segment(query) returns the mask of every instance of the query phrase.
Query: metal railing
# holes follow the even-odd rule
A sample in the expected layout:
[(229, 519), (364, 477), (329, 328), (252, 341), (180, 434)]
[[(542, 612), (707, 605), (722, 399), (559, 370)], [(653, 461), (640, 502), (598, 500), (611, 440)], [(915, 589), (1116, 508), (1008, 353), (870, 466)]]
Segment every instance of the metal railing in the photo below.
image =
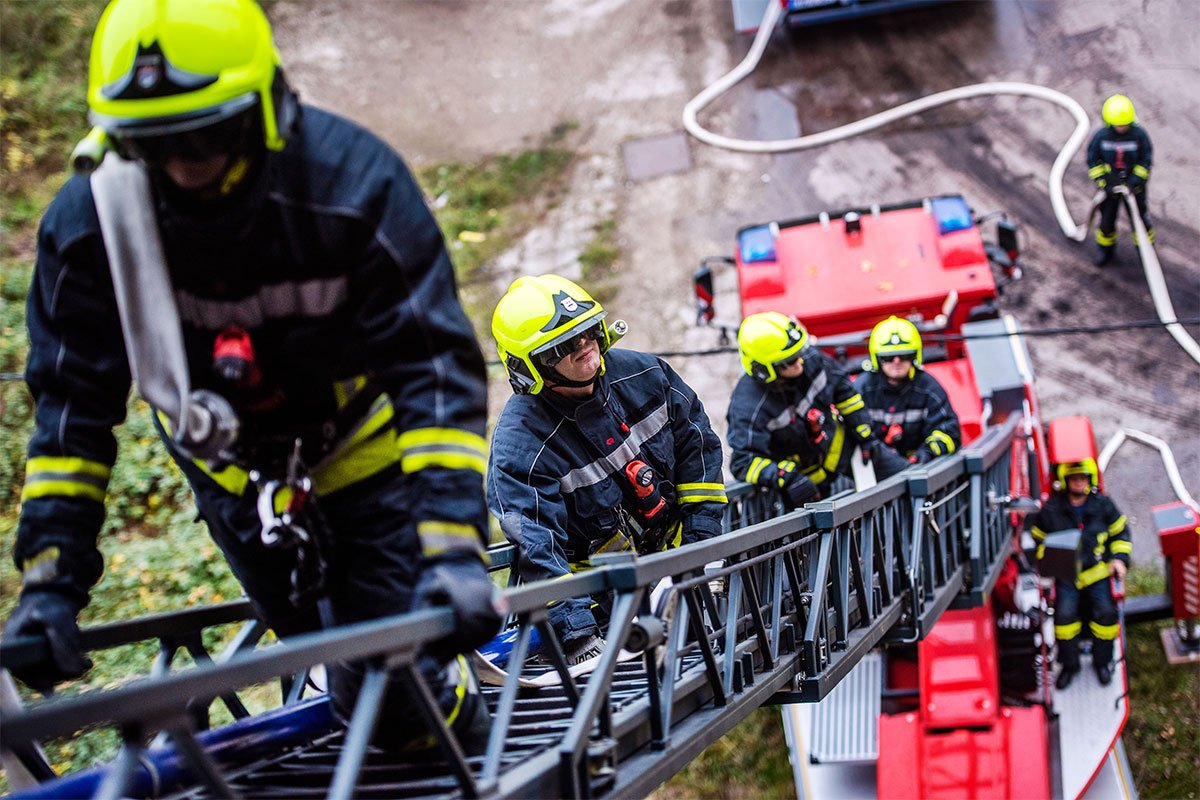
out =
[[(72, 779), (74, 792), (110, 797), (153, 792), (197, 797), (250, 795), (355, 797), (362, 796), (634, 796), (648, 793), (764, 702), (819, 701), (873, 646), (921, 638), (950, 604), (983, 602), (1011, 546), (1012, 528), (1005, 509), (1015, 418), (957, 454), (911, 469), (869, 490), (782, 514), (778, 497), (743, 484), (730, 487), (729, 533), (704, 542), (644, 557), (620, 555), (594, 561), (596, 568), (561, 580), (511, 587), (503, 593), (516, 631), (504, 685), (483, 690), (494, 720), (484, 752), (468, 756), (450, 730), (414, 662), (424, 645), (453, 632), (452, 614), (448, 609), (428, 610), (290, 639), (288, 644), (244, 652), (253, 635), (242, 636), (235, 651), (186, 671), (166, 674), (167, 657), (157, 675), (126, 686), (3, 712), (0, 746), (26, 754), (37, 741), (100, 724), (120, 730), (123, 750), (112, 764)], [(546, 612), (549, 603), (587, 595), (610, 608), (605, 637), (610, 645), (591, 674), (572, 676)], [(369, 744), (389, 677), (407, 682), (439, 746), (420, 760), (382, 753)], [(366, 677), (353, 715), (344, 729), (335, 723), (325, 698), (302, 700), (300, 676), (317, 664), (356, 659), (366, 664)], [(194, 611), (84, 633), (88, 646), (131, 640), (135, 634), (158, 638), (173, 652), (179, 642), (196, 643), (207, 613), (226, 623), (240, 606)], [(197, 711), (221, 697), (234, 709), (237, 689), (283, 677), (290, 706), (207, 733)], [(156, 765), (154, 786), (141, 762), (170, 752), (174, 771)], [(495, 569), (513, 565), (512, 550), (493, 549)], [(551, 688), (529, 689), (522, 679), (539, 679), (556, 672)], [(163, 731), (173, 747), (147, 751), (147, 744)], [(230, 744), (252, 729), (255, 749)], [(5, 664), (23, 654), (7, 646), (0, 653)]]

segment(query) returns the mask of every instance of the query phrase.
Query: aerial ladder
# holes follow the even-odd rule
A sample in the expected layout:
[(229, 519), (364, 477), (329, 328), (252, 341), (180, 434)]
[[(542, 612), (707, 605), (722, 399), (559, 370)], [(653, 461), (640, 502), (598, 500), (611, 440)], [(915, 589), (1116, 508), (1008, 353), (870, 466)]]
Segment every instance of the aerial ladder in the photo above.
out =
[[(925, 637), (946, 609), (983, 606), (1012, 548), (1014, 525), (1009, 509), (1012, 454), (1023, 452), (1021, 417), (1015, 413), (957, 454), (895, 476), (864, 492), (846, 493), (786, 514), (770, 492), (740, 483), (731, 487), (726, 535), (666, 553), (612, 558), (593, 569), (555, 582), (511, 586), (502, 594), (513, 630), (503, 685), (483, 688), (494, 721), (485, 754), (467, 757), (446, 725), (413, 663), (423, 647), (454, 630), (450, 609), (426, 610), (299, 637), (281, 645), (254, 648), (265, 631), (244, 600), (85, 629), (82, 642), (91, 650), (156, 639), (160, 652), (153, 676), (116, 688), (4, 710), (0, 747), (35, 780), (13, 797), (422, 797), (645, 796), (764, 703), (820, 702), (872, 649), (889, 642), (913, 642)], [(626, 648), (608, 648), (591, 674), (572, 677), (546, 619), (546, 607), (552, 600), (611, 592), (614, 606), (605, 638)], [(370, 746), (388, 674), (408, 680), (438, 741), (436, 756), (405, 760)], [(118, 730), (122, 748), (112, 763), (56, 779), (37, 743), (97, 726)], [(345, 727), (334, 719), (326, 695), (312, 692), (306, 676), (320, 664), (349, 658), (369, 664), (357, 707)], [(246, 687), (278, 679), (283, 703), (274, 710), (251, 716), (237, 694)], [(245, 625), (223, 653), (213, 657), (202, 646), (205, 629), (240, 621)], [(35, 642), (4, 642), (0, 658), (6, 666), (37, 656)], [(506, 545), (491, 549), (492, 570), (512, 572), (516, 553)], [(219, 700), (236, 721), (209, 730), (210, 711)], [(179, 651), (189, 652), (197, 667), (172, 672), (172, 662)], [(551, 653), (541, 664), (530, 656), (535, 635)], [(530, 689), (527, 681), (557, 671), (551, 686)]]

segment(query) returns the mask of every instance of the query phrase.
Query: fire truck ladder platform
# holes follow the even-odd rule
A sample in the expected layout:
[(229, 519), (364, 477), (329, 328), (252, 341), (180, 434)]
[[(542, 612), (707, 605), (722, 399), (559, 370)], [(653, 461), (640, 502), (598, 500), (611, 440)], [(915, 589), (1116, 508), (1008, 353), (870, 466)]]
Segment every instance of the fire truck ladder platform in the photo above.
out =
[[(3, 710), (0, 746), (39, 782), (18, 791), (16, 797), (535, 797), (630, 797), (648, 794), (762, 704), (820, 701), (878, 645), (921, 640), (947, 608), (977, 606), (986, 600), (1013, 545), (1008, 503), (1012, 454), (1025, 452), (1016, 414), (960, 452), (908, 470), (860, 493), (846, 493), (781, 516), (778, 496), (744, 484), (731, 487), (725, 536), (650, 556), (614, 556), (568, 578), (505, 589), (512, 645), (499, 686), (482, 687), (493, 720), (487, 745), (480, 755), (467, 755), (448, 728), (415, 661), (423, 646), (453, 633), (452, 611), (440, 607), (317, 633), (254, 649), (264, 630), (244, 601), (84, 630), (84, 647), (97, 648), (156, 638), (161, 648), (153, 675), (123, 686)], [(612, 601), (605, 639), (627, 648), (608, 647), (590, 674), (572, 677), (547, 616), (547, 605), (565, 597), (606, 596)], [(376, 724), (413, 724), (379, 718), (387, 683), (407, 685), (437, 743), (424, 757), (390, 755), (369, 743)], [(40, 754), (40, 742), (97, 726), (117, 729), (123, 745), (113, 762), (58, 778)], [(366, 664), (364, 681), (352, 716), (344, 726), (336, 722), (326, 695), (305, 696), (309, 669), (347, 659)], [(284, 705), (250, 716), (237, 691), (279, 679)], [(203, 629), (238, 619), (249, 621), (224, 652), (211, 659), (200, 640)], [(37, 641), (19, 640), (0, 647), (0, 662), (10, 666), (36, 655)], [(209, 730), (209, 710), (220, 698), (235, 722)], [(493, 569), (513, 571), (513, 550), (493, 547)], [(171, 671), (172, 656), (182, 648), (198, 666)], [(539, 679), (554, 685), (531, 689), (525, 679)]]

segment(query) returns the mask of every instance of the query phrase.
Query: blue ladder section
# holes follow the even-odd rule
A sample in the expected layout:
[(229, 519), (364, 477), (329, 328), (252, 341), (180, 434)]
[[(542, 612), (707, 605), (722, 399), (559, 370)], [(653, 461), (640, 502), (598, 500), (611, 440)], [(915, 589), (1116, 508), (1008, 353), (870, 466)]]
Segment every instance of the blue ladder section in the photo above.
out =
[[(571, 578), (519, 586), (511, 579), (514, 554), (509, 546), (491, 549), (493, 569), (510, 573), (506, 599), (513, 643), (505, 686), (483, 688), (494, 721), (485, 754), (466, 757), (434, 704), (414, 663), (423, 646), (453, 632), (450, 610), (428, 610), (290, 639), (287, 646), (254, 647), (264, 632), (245, 601), (88, 629), (83, 642), (90, 650), (155, 639), (161, 647), (154, 675), (123, 687), (1, 712), (0, 743), (43, 782), (13, 797), (532, 797), (626, 797), (647, 795), (763, 703), (820, 701), (873, 647), (923, 638), (947, 607), (984, 603), (1013, 544), (1008, 511), (1010, 464), (1020, 420), (1015, 415), (960, 452), (902, 473), (866, 491), (838, 496), (781, 516), (778, 496), (744, 484), (731, 486), (725, 536), (646, 557), (617, 556)], [(604, 593), (612, 594), (612, 613), (604, 638), (638, 653), (632, 661), (619, 659), (620, 648), (608, 647), (593, 673), (572, 679), (545, 613), (550, 602)], [(387, 678), (400, 674), (425, 698), (424, 715), (437, 723), (439, 749), (421, 759), (401, 759), (368, 745)], [(36, 743), (95, 726), (115, 727), (124, 743), (115, 761), (58, 779), (41, 758)], [(308, 669), (338, 660), (362, 660), (369, 666), (355, 714), (345, 728), (335, 722), (325, 696), (304, 698)], [(237, 691), (278, 678), (284, 705), (266, 714), (248, 716)], [(200, 643), (204, 628), (247, 619), (240, 635), (215, 662)], [(37, 657), (37, 643), (20, 641), (0, 645), (0, 665)], [(206, 731), (210, 706), (220, 699), (237, 719), (233, 724)], [(521, 688), (518, 678), (534, 678), (557, 670), (561, 683), (551, 688)], [(199, 666), (172, 673), (171, 660), (180, 649), (191, 653)], [(540, 640), (543, 659), (531, 657), (534, 638)], [(670, 583), (651, 603), (652, 589)]]

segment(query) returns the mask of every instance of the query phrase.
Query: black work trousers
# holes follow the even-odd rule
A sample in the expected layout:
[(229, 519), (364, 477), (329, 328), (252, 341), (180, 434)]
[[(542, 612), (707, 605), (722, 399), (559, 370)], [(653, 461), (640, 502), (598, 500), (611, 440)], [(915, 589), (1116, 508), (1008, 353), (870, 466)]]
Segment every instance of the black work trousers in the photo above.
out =
[[(319, 499), (319, 506), (329, 529), (325, 583), (335, 625), (344, 625), (403, 613), (411, 610), (422, 555), (416, 529), (408, 513), (409, 501), (398, 465)], [(253, 483), (239, 496), (225, 490), (195, 464), (173, 451), (173, 455), (193, 488), (199, 512), (261, 619), (282, 638), (322, 628), (315, 602), (296, 608), (289, 598), (296, 551), (266, 547), (262, 542)], [(415, 701), (398, 680), (391, 683), (376, 727), (375, 743), (388, 748), (418, 748), (429, 744), (428, 732)], [(477, 721), (479, 695), (468, 691), (462, 663), (446, 666), (429, 656), (422, 656), (417, 664), (432, 693), (458, 730)], [(344, 721), (351, 715), (364, 673), (359, 663), (341, 663), (326, 665), (334, 711)]]
[[(1116, 220), (1120, 208), (1126, 206), (1124, 195), (1108, 194), (1099, 206), (1099, 220), (1096, 235), (1096, 242), (1102, 246), (1109, 247), (1114, 246), (1117, 240), (1116, 231)], [(1147, 202), (1147, 185), (1143, 184), (1135, 189), (1131, 190), (1136, 202), (1144, 225), (1152, 241), (1154, 228)]]
[(1058, 661), (1067, 670), (1078, 670), (1080, 666), (1079, 641), (1083, 629), (1082, 616), (1087, 616), (1089, 631), (1093, 640), (1092, 656), (1094, 664), (1107, 664), (1112, 661), (1114, 647), (1113, 642), (1119, 630), (1117, 614), (1111, 591), (1110, 581), (1107, 577), (1081, 589), (1077, 588), (1073, 582), (1056, 580), (1056, 589), (1054, 625), (1058, 648)]

